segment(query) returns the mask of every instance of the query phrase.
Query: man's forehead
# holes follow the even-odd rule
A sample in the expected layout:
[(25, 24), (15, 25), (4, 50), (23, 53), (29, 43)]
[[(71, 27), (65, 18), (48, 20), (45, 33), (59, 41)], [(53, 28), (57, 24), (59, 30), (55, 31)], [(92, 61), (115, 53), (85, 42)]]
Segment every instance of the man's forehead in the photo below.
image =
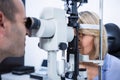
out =
[(18, 9), (18, 14), (21, 15), (22, 18), (24, 19), (26, 17), (24, 5), (22, 1), (23, 0), (13, 0), (17, 9)]

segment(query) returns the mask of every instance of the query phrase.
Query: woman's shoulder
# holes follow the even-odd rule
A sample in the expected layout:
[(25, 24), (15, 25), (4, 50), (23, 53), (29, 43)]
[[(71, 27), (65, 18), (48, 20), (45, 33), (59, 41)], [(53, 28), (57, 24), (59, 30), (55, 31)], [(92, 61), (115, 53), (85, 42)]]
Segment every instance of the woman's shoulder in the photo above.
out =
[(119, 66), (120, 68), (120, 59), (119, 59), (116, 57), (107, 53), (105, 56), (104, 61), (103, 68), (105, 69), (109, 69), (114, 68), (115, 65), (116, 67), (116, 63), (118, 67)]
[(120, 59), (114, 56), (109, 54), (108, 52), (105, 56), (104, 60), (111, 61), (111, 60), (120, 61)]

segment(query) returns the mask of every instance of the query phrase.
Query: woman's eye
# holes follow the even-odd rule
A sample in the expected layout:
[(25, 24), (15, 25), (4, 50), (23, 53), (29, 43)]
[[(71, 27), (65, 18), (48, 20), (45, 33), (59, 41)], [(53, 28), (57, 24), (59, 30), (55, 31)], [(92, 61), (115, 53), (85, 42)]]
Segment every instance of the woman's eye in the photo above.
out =
[(81, 37), (84, 35), (80, 34), (78, 35)]
[(81, 36), (81, 37), (86, 35), (81, 33), (78, 35)]
[(82, 34), (82, 36), (85, 36), (87, 34)]

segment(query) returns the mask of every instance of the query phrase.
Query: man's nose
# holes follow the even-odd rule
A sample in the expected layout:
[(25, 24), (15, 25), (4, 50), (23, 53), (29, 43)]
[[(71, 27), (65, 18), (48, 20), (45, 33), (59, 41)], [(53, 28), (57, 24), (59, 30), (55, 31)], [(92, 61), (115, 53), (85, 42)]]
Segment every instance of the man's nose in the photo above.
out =
[(30, 35), (30, 31), (26, 28), (26, 35)]

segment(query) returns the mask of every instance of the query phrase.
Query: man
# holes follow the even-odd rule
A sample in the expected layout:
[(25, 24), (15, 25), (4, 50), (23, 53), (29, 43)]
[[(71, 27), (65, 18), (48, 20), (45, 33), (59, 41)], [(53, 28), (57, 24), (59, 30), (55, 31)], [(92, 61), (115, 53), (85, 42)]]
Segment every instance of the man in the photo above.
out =
[(25, 37), (27, 33), (27, 31), (25, 27), (25, 21), (26, 23), (25, 16), (26, 18), (24, 6), (22, 2), (22, 0), (0, 0), (0, 62), (7, 57), (16, 57), (23, 56), (25, 51)]

